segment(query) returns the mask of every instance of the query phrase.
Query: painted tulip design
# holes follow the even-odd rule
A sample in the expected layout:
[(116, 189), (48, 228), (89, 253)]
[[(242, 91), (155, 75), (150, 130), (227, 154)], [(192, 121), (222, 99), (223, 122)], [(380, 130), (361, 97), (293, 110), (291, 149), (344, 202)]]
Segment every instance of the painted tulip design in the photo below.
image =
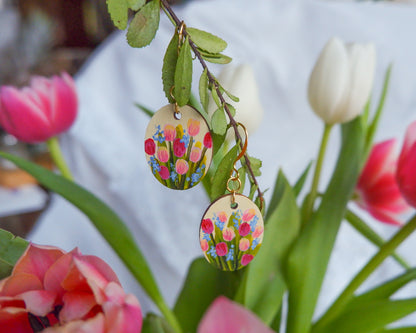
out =
[(250, 243), (249, 239), (245, 238), (241, 238), (239, 244), (239, 250), (244, 252), (245, 251), (249, 249)]
[(165, 166), (160, 166), (160, 169), (159, 174), (161, 178), (162, 179), (164, 180), (169, 179), (170, 175), (168, 168)]
[(248, 235), (250, 233), (251, 229), (250, 225), (247, 223), (245, 222), (241, 224), (238, 230), (239, 234), (239, 235), (243, 237)]
[(208, 240), (203, 239), (200, 241), (200, 245), (203, 252), (205, 252), (209, 249), (209, 245), (207, 241)]
[(213, 142), (212, 141), (212, 137), (210, 132), (207, 132), (204, 137), (203, 141), (204, 147), (208, 149), (213, 147), (212, 146)]
[(190, 119), (188, 121), (188, 134), (193, 137), (197, 135), (199, 135), (198, 134), (200, 130), (200, 123), (198, 120)]
[(347, 44), (337, 38), (332, 38), (324, 47), (314, 67), (309, 80), (308, 95), (310, 104), (314, 112), (327, 124), (343, 123), (352, 120), (362, 112), (365, 104), (369, 97), (373, 85), (376, 57), (374, 44), (359, 44), (355, 43)]
[(201, 149), (198, 147), (193, 147), (190, 154), (190, 161), (194, 163), (196, 163), (200, 160), (201, 156)]
[(178, 159), (180, 160), (177, 160), (175, 168), (177, 173), (180, 175), (182, 175), (186, 174), (189, 168), (189, 166), (187, 162), (183, 159)]
[(235, 236), (235, 232), (233, 228), (229, 228), (227, 227), (223, 229), (223, 238), (225, 241), (229, 241), (233, 240)]
[(395, 152), (396, 140), (392, 139), (374, 145), (360, 176), (355, 190), (356, 196), (355, 202), (362, 208), (369, 212), (373, 217), (382, 222), (398, 225), (402, 224), (399, 218), (401, 214), (405, 212), (411, 207), (407, 205), (400, 191), (396, 181), (396, 176), (397, 156)]
[(172, 142), (176, 137), (176, 128), (172, 125), (169, 124), (164, 127), (164, 136), (166, 141), (168, 142)]
[(165, 147), (159, 147), (158, 150), (157, 155), (158, 159), (160, 162), (165, 163), (169, 160), (169, 152), (167, 148)]
[(255, 210), (251, 208), (252, 209), (248, 209), (243, 213), (242, 220), (243, 222), (247, 222), (251, 221), (251, 220), (255, 215)]
[(254, 256), (250, 254), (244, 254), (241, 259), (241, 264), (244, 266), (248, 265), (252, 260), (253, 260)]
[(252, 235), (253, 239), (260, 237), (263, 233), (264, 231), (264, 227), (262, 226), (257, 226), (254, 231)]
[(221, 223), (225, 223), (226, 222), (228, 218), (226, 212), (222, 211), (218, 213), (217, 216), (219, 220)]
[(213, 221), (212, 223), (211, 219), (204, 219), (201, 224), (201, 227), (204, 233), (211, 234), (213, 232), (214, 228)]
[(226, 243), (222, 242), (216, 245), (216, 251), (217, 255), (221, 257), (226, 255), (228, 252), (228, 248)]
[(185, 143), (180, 140), (182, 139), (176, 138), (178, 139), (174, 139), (173, 145), (173, 149), (174, 153), (175, 156), (180, 158), (181, 157), (185, 154), (186, 150)]
[(399, 157), (397, 170), (396, 177), (398, 184), (400, 190), (407, 203), (416, 209), (416, 120), (410, 124), (406, 132), (404, 141), (401, 152)]
[(145, 141), (145, 150), (146, 154), (153, 156), (155, 154), (156, 150), (156, 146), (154, 140), (151, 138), (150, 138)]
[(73, 123), (76, 117), (78, 103), (76, 89), (73, 79), (66, 73), (63, 73), (59, 76), (54, 76), (49, 79), (42, 77), (36, 76), (31, 79), (30, 86), (20, 89), (10, 86), (4, 86), (0, 88), (0, 124), (6, 131), (22, 141), (29, 143), (43, 142), (67, 130)]
[(82, 255), (76, 248), (68, 253), (55, 247), (30, 244), (23, 255), (16, 264), (10, 276), (0, 282), (0, 327), (3, 332), (36, 332), (40, 331), (48, 333), (55, 332), (125, 332), (132, 333), (141, 331), (142, 319), (141, 307), (136, 297), (130, 294), (125, 294), (116, 275), (106, 263), (97, 257)]

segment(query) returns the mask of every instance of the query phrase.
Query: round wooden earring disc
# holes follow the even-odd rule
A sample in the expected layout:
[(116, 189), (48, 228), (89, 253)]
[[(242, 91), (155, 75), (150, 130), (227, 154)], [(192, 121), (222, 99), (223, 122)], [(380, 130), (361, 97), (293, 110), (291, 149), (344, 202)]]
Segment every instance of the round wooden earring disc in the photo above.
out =
[(155, 178), (162, 184), (172, 189), (177, 189), (182, 190), (190, 188), (198, 184), (205, 175), (209, 168), (212, 158), (212, 139), (208, 125), (205, 120), (199, 112), (190, 106), (186, 105), (179, 108), (179, 115), (175, 114), (175, 107), (172, 103), (163, 107), (155, 113), (150, 121), (146, 131), (145, 140), (145, 153), (147, 161)]
[(221, 197), (211, 204), (203, 216), (200, 227), (200, 244), (206, 259), (217, 268), (226, 271), (235, 271), (245, 266), (254, 259), (261, 246), (263, 240), (264, 224), (261, 213), (257, 206), (248, 198), (237, 193), (235, 198), (236, 206), (231, 207), (232, 195), (230, 194)]

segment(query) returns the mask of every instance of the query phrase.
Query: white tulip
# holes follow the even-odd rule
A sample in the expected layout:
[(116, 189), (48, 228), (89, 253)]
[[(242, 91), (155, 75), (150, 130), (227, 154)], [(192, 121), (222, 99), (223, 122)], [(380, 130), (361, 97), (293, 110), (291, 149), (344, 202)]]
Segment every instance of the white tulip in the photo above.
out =
[(353, 119), (361, 113), (369, 97), (373, 85), (376, 57), (374, 44), (360, 44), (354, 43), (346, 44), (337, 38), (332, 38), (325, 46), (318, 59), (310, 76), (308, 91), (308, 95), (310, 104), (315, 113), (328, 124), (342, 123), (347, 122)]
[[(239, 102), (233, 102), (225, 93), (224, 96), (226, 102), (234, 106), (236, 113), (234, 118), (237, 122), (241, 122), (246, 128), (248, 133), (251, 134), (257, 130), (263, 118), (263, 110), (259, 98), (259, 93), (253, 70), (251, 66), (246, 64), (237, 65), (237, 66), (229, 64), (223, 67), (223, 69), (217, 77), (217, 79), (224, 88), (226, 90), (239, 98)], [(217, 107), (214, 101), (210, 98), (208, 109), (209, 114), (212, 116)], [(227, 134), (226, 139), (228, 141), (234, 140), (233, 129), (230, 129)]]

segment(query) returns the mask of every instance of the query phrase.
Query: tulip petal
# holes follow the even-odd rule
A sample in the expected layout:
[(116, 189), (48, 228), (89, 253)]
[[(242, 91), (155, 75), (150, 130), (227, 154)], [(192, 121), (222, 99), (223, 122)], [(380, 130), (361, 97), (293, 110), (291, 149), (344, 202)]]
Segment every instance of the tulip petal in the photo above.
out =
[(332, 38), (325, 46), (320, 55), (310, 76), (308, 91), (308, 98), (314, 112), (328, 124), (332, 124), (339, 121), (340, 116), (337, 112), (339, 107), (345, 104), (350, 83), (350, 73), (348, 56), (345, 46), (342, 41), (337, 38)]
[(30, 244), (23, 255), (18, 261), (15, 266), (13, 271), (13, 275), (20, 273), (24, 273), (31, 274), (37, 276), (42, 282), (46, 272), (56, 260), (60, 258), (65, 252), (58, 248), (51, 246), (42, 246), (38, 245)]
[[(49, 270), (45, 273), (44, 280), (44, 286), (45, 290), (53, 291), (57, 293), (58, 297), (62, 297), (65, 292), (64, 282), (68, 275), (71, 270), (73, 256), (72, 251), (62, 256), (54, 263), (50, 266)], [(67, 290), (72, 290), (71, 288), (67, 288)]]
[(53, 86), (53, 90), (55, 95), (54, 99), (53, 111), (54, 109), (53, 115), (51, 118), (53, 129), (55, 135), (67, 130), (71, 126), (75, 119), (77, 114), (77, 110), (78, 104), (76, 91), (75, 84), (72, 78), (66, 73), (62, 73), (61, 77), (56, 76), (52, 78)]
[(400, 190), (402, 194), (408, 203), (412, 206), (416, 208), (416, 146), (416, 142), (414, 142), (413, 146), (409, 148), (406, 148), (406, 152), (405, 157), (400, 159), (398, 166), (397, 174), (396, 175)]
[(231, 301), (224, 296), (220, 296), (213, 302), (205, 314), (200, 323), (198, 329), (198, 333), (241, 333), (245, 332), (268, 333), (274, 332), (268, 327), (256, 316), (251, 312), (242, 306), (236, 303)]
[(1, 288), (0, 295), (5, 296), (15, 296), (24, 292), (32, 290), (38, 290), (43, 289), (42, 283), (38, 276), (32, 274), (22, 273), (15, 273), (12, 278), (6, 278), (3, 287)]
[(106, 320), (106, 325), (107, 333), (116, 333), (120, 332), (127, 333), (133, 333), (141, 331), (142, 323), (142, 315), (140, 306), (136, 298), (132, 295), (127, 295), (123, 304), (119, 304), (111, 302), (104, 303), (103, 308), (105, 314)]
[(13, 87), (2, 87), (0, 91), (0, 95), (2, 107), (2, 125), (7, 132), (15, 136), (20, 140), (31, 143), (43, 141), (50, 137), (50, 125), (48, 120), (40, 108), (38, 103), (32, 93), (26, 89), (20, 91)]
[(36, 290), (34, 291), (30, 291), (20, 294), (18, 297), (24, 301), (26, 306), (26, 310), (36, 316), (45, 316), (53, 310), (56, 294), (52, 292), (44, 290)]
[(24, 333), (33, 332), (33, 330), (30, 325), (27, 312), (17, 309), (10, 311), (7, 309), (0, 309), (0, 327), (2, 332)]
[(63, 300), (64, 305), (62, 309), (59, 314), (59, 318), (63, 323), (75, 320), (83, 319), (97, 303), (96, 302), (94, 297), (91, 293), (83, 292), (69, 292), (64, 295)]
[(104, 316), (100, 313), (94, 317), (85, 321), (75, 321), (65, 324), (67, 325), (61, 326), (51, 327), (46, 329), (41, 332), (44, 333), (108, 333), (105, 327), (105, 323)]

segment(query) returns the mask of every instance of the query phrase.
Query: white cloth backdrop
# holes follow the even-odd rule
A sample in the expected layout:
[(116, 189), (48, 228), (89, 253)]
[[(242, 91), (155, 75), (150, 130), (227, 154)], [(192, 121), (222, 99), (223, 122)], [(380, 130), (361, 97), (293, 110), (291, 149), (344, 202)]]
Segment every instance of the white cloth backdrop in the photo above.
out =
[[(283, 168), (290, 181), (294, 181), (309, 161), (315, 157), (323, 126), (307, 104), (307, 79), (319, 52), (330, 37), (337, 36), (347, 41), (374, 42), (378, 53), (375, 91), (374, 96), (378, 98), (385, 70), (390, 62), (394, 64), (391, 86), (377, 138), (379, 140), (396, 136), (401, 139), (407, 124), (416, 118), (416, 48), (415, 44), (416, 8), (411, 6), (377, 2), (353, 3), (289, 0), (208, 0), (192, 2), (176, 9), (177, 13), (189, 26), (205, 29), (224, 38), (229, 45), (225, 52), (233, 58), (235, 63), (250, 63), (253, 67), (260, 89), (260, 95), (265, 114), (261, 127), (249, 140), (249, 153), (263, 159), (263, 174), (259, 179), (261, 189), (272, 187), (279, 167)], [(194, 258), (201, 255), (198, 239), (200, 217), (209, 203), (201, 185), (185, 192), (165, 189), (153, 178), (146, 163), (143, 148), (143, 139), (148, 118), (134, 106), (134, 102), (139, 102), (155, 110), (168, 103), (162, 91), (161, 70), (164, 51), (173, 32), (172, 24), (162, 15), (160, 28), (153, 43), (144, 49), (133, 49), (127, 45), (124, 32), (117, 32), (102, 45), (77, 77), (80, 105), (79, 117), (71, 130), (63, 139), (66, 155), (78, 182), (92, 191), (109, 204), (125, 220), (150, 263), (161, 289), (169, 304), (173, 304), (189, 265)], [(69, 250), (78, 245), (83, 253), (98, 255), (109, 262), (120, 277), (125, 289), (138, 295), (145, 311), (154, 308), (109, 247), (81, 213), (60, 198), (55, 197), (50, 208), (31, 235), (34, 242), (59, 246)], [(375, 249), (344, 222), (337, 240), (319, 303), (318, 313), (327, 307), (351, 277), (375, 253)], [(389, 260), (367, 281), (367, 286), (397, 274), (401, 270), (394, 261)], [(328, 179), (337, 153), (339, 131), (334, 131), (328, 153), (329, 162), (324, 169), (323, 183)], [(414, 237), (400, 248), (400, 252), (414, 265), (416, 245)], [(371, 225), (387, 238), (397, 229), (372, 220)], [(194, 79), (198, 79), (201, 72), (200, 64), (194, 64)], [(214, 72), (218, 73), (219, 66), (212, 66)]]

